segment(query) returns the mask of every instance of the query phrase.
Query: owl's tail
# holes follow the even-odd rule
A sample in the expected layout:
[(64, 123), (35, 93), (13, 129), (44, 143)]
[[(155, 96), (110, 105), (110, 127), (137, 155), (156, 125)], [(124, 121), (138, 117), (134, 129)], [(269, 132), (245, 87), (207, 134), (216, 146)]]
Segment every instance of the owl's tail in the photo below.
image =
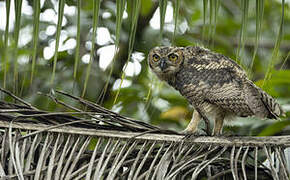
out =
[(251, 108), (256, 116), (263, 118), (279, 119), (280, 116), (285, 116), (285, 115), (281, 107), (276, 101), (274, 98), (267, 94), (267, 93), (257, 86), (251, 81), (247, 81), (248, 86), (245, 86), (246, 94), (250, 94), (248, 97), (248, 102), (250, 102), (250, 104)]
[(268, 118), (273, 118), (278, 119), (280, 115), (281, 116), (285, 116), (285, 114), (282, 109), (280, 105), (278, 104), (274, 98), (269, 95), (264, 91), (258, 87), (257, 87), (259, 92), (261, 96), (262, 101), (270, 113), (269, 112)]

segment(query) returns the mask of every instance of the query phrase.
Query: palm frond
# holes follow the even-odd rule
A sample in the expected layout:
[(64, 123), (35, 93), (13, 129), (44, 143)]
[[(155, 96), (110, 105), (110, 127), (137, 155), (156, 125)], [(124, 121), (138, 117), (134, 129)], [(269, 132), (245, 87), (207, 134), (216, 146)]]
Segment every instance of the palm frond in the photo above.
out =
[(73, 107), (52, 95), (48, 95), (54, 102), (72, 110), (67, 112), (49, 112), (40, 110), (3, 89), (0, 90), (10, 96), (18, 103), (12, 103), (0, 100), (0, 153), (0, 177), (14, 179), (34, 178), (39, 179), (190, 179), (199, 179), (203, 177), (210, 179), (221, 178), (246, 179), (288, 179), (289, 175), (285, 152), (286, 148), (290, 146), (290, 136), (262, 137), (219, 137), (199, 136), (192, 138), (187, 138), (173, 131), (165, 130), (118, 114), (86, 100), (57, 90), (57, 94), (78, 102), (86, 107), (87, 111)]
[(245, 43), (247, 30), (248, 18), (249, 5), (249, 1), (245, 0), (242, 0), (242, 21), (240, 33), (239, 38), (239, 44), (238, 46), (236, 55), (238, 62), (239, 63), (243, 63), (241, 64), (244, 65), (243, 62), (241, 62), (241, 52), (245, 51), (244, 50)]
[(176, 37), (174, 36), (176, 36), (178, 21), (179, 13), (180, 5), (180, 1), (178, 0), (176, 0), (174, 4), (174, 29), (172, 37), (172, 42), (173, 44)]
[(159, 0), (160, 17), (160, 26), (159, 39), (159, 43), (161, 43), (160, 45), (162, 44), (162, 40), (164, 28), (165, 19), (165, 15), (167, 6), (167, 0)]
[[(30, 83), (32, 83), (34, 77), (36, 61), (38, 51), (37, 51), (39, 35), (40, 14), (40, 0), (36, 0), (35, 2), (34, 0), (34, 9), (35, 9), (34, 13), (34, 17), (33, 21), (34, 25), (33, 38), (33, 48), (32, 59), (31, 70)], [(59, 32), (60, 34), (60, 31)]]
[(219, 0), (211, 0), (210, 3), (210, 7), (209, 24), (209, 28), (210, 26), (209, 32), (210, 30), (209, 34), (210, 46), (213, 47), (214, 45), (214, 40), (216, 29), (217, 20), (218, 12), (220, 4)]
[(7, 0), (6, 5), (6, 24), (5, 28), (4, 43), (4, 48), (5, 46), (3, 54), (4, 58), (3, 56), (4, 71), (3, 84), (4, 89), (6, 87), (6, 83), (8, 67), (8, 55), (7, 51), (9, 50), (8, 43), (9, 27), (10, 7), (11, 1), (9, 0)]
[(208, 31), (208, 28), (206, 23), (207, 15), (208, 4), (208, 0), (203, 0), (203, 20), (202, 35), (202, 41), (203, 41), (207, 38), (205, 38), (207, 34), (206, 35), (206, 31)]
[(76, 50), (74, 62), (74, 69), (73, 74), (74, 80), (76, 80), (78, 67), (80, 56), (80, 34), (81, 28), (80, 21), (81, 5), (81, 1), (79, 0), (77, 0), (77, 32), (76, 39), (77, 41)]
[[(117, 54), (118, 50), (120, 47), (120, 41), (121, 29), (122, 23), (123, 17), (122, 19), (125, 9), (126, 1), (124, 0), (119, 0), (121, 1), (117, 1), (116, 25), (115, 38), (115, 49), (113, 58), (112, 63), (113, 64), (115, 64), (117, 58)], [(114, 66), (112, 66), (110, 70), (109, 75), (107, 79), (101, 94), (100, 95), (98, 99), (99, 104), (102, 104), (106, 93), (108, 89), (110, 80), (111, 80), (112, 74), (113, 74)]]
[(139, 14), (141, 3), (141, 1), (139, 0), (134, 0), (132, 1), (128, 1), (131, 7), (130, 12), (131, 22), (130, 26), (129, 41), (128, 53), (128, 57), (122, 71), (121, 80), (117, 91), (114, 100), (113, 105), (117, 104), (116, 103), (121, 90), (121, 87), (125, 78), (125, 70), (127, 67), (130, 59), (133, 52), (134, 44), (135, 40), (135, 36), (137, 28)]
[(282, 0), (282, 6), (281, 17), (279, 29), (276, 39), (274, 48), (273, 50), (271, 59), (267, 68), (267, 70), (264, 78), (263, 85), (264, 87), (265, 83), (267, 86), (267, 82), (271, 77), (273, 69), (275, 63), (278, 59), (280, 45), (283, 37), (284, 19), (285, 14), (284, 13), (285, 4), (285, 0)]
[(256, 0), (256, 29), (255, 42), (254, 51), (251, 63), (249, 69), (250, 70), (252, 70), (257, 52), (260, 39), (262, 23), (263, 19), (264, 9), (264, 0)]
[[(15, 24), (14, 39), (15, 47), (18, 47), (19, 38), (20, 26), (21, 14), (22, 4), (22, 0), (18, 0), (20, 1), (15, 1)], [(15, 48), (14, 51), (13, 65), (14, 67), (13, 73), (14, 79), (14, 88), (13, 92), (16, 94), (18, 94), (18, 65), (17, 61), (18, 53), (18, 48)]]
[(91, 67), (93, 62), (94, 56), (95, 47), (95, 43), (97, 28), (99, 16), (100, 5), (101, 1), (99, 0), (95, 1), (93, 1), (93, 20), (92, 37), (92, 47), (90, 51), (90, 59), (89, 63), (87, 67), (85, 79), (84, 85), (82, 93), (82, 97), (84, 97), (86, 92), (86, 90), (90, 75), (91, 71)]
[(56, 69), (57, 60), (58, 56), (58, 51), (60, 39), (62, 24), (63, 19), (64, 15), (64, 8), (65, 0), (60, 0), (58, 6), (58, 19), (57, 23), (56, 38), (55, 49), (54, 53), (55, 51), (53, 62), (53, 67), (51, 79), (51, 84), (55, 83), (54, 82), (55, 75)]

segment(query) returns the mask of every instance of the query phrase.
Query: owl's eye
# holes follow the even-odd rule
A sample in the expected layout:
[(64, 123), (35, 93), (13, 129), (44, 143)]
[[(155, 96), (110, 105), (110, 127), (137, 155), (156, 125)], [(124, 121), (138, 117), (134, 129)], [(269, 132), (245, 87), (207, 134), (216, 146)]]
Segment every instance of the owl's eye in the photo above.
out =
[(159, 60), (161, 58), (156, 54), (154, 54), (153, 57), (153, 59), (155, 62)]
[(176, 61), (178, 58), (179, 57), (175, 54), (170, 54), (168, 57), (170, 61)]

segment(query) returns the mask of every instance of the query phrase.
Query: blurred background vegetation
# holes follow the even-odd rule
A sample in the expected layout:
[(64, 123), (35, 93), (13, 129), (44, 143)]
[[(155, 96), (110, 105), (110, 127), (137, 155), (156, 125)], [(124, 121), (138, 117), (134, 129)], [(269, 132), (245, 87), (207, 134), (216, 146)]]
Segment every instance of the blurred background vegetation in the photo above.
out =
[[(43, 95), (48, 93), (55, 95), (53, 90), (61, 90), (97, 103), (118, 113), (169, 129), (182, 130), (191, 119), (192, 109), (185, 99), (178, 94), (175, 90), (157, 79), (147, 66), (147, 53), (152, 47), (160, 45), (183, 46), (190, 46), (199, 45), (223, 54), (240, 63), (246, 70), (253, 81), (271, 95), (276, 98), (286, 112), (287, 116), (282, 118), (282, 121), (264, 120), (253, 118), (241, 118), (227, 126), (226, 130), (242, 135), (259, 135), (290, 134), (290, 43), (290, 0), (258, 0), (254, 1), (246, 0), (205, 0), (201, 1), (183, 0), (126, 0), (33, 0), (5, 0), (0, 2), (0, 13), (1, 17), (0, 26), (0, 76), (1, 86), (41, 109), (53, 111), (66, 111)], [(3, 93), (2, 98), (9, 100)]]

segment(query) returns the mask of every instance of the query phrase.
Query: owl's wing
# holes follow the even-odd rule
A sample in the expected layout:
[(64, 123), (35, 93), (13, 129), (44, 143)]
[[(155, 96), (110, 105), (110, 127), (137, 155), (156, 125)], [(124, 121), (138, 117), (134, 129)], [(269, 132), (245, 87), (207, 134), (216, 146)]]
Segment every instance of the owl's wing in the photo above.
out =
[(204, 91), (206, 92), (204, 95), (205, 100), (222, 108), (228, 111), (231, 111), (238, 115), (243, 116), (247, 116), (254, 115), (255, 113), (252, 103), (259, 103), (258, 97), (253, 93), (247, 91), (248, 86), (246, 82), (248, 81), (246, 73), (237, 63), (230, 59), (222, 55), (213, 53), (202, 60), (209, 62), (205, 67), (204, 65), (203, 74), (201, 80), (208, 85), (209, 91)]
[[(181, 84), (179, 89), (182, 94), (193, 101), (197, 101), (201, 99), (217, 106), (227, 111), (233, 112), (240, 116), (249, 116), (254, 115), (265, 116), (267, 113), (265, 106), (261, 100), (261, 94), (250, 84), (245, 71), (233, 60), (220, 54), (214, 53), (208, 50), (202, 49), (188, 58), (184, 69), (180, 74), (178, 78)], [(193, 50), (195, 53), (197, 50)]]
[(221, 86), (213, 86), (211, 90), (207, 94), (203, 95), (205, 96), (205, 101), (210, 102), (208, 103), (214, 104), (223, 109), (230, 112), (234, 112), (236, 114), (240, 116), (249, 116), (254, 115), (254, 112), (249, 103), (248, 95), (244, 92), (242, 88), (235, 83), (233, 82), (231, 83), (224, 84)]

